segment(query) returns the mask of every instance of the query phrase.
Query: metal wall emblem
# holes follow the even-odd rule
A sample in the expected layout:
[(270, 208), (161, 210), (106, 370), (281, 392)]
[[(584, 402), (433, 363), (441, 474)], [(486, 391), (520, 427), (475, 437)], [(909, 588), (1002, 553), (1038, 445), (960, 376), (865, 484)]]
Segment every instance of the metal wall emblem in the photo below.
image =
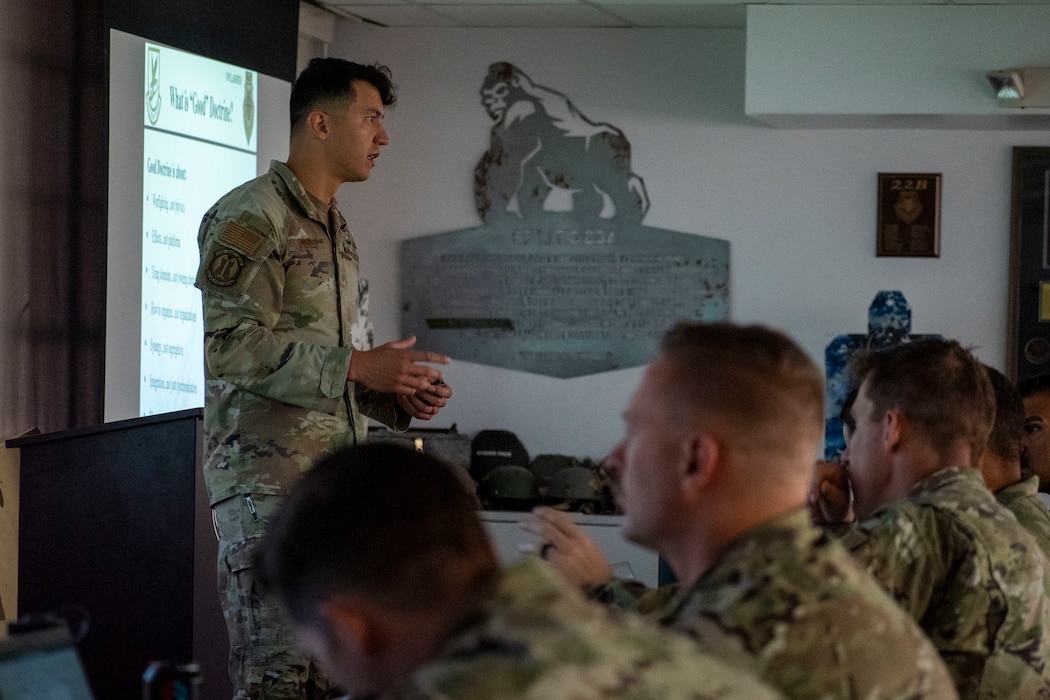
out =
[(564, 94), (536, 84), (510, 63), (493, 63), (480, 92), (483, 105), (493, 120), (490, 143), (475, 172), (475, 201), (483, 226), (403, 241), (400, 249), (403, 334), (418, 336), (420, 346), (465, 360), (556, 377), (572, 377), (646, 364), (655, 354), (660, 336), (678, 319), (721, 320), (728, 318), (729, 245), (727, 241), (641, 225), (650, 203), (643, 179), (632, 171), (630, 145), (620, 128), (587, 119)]

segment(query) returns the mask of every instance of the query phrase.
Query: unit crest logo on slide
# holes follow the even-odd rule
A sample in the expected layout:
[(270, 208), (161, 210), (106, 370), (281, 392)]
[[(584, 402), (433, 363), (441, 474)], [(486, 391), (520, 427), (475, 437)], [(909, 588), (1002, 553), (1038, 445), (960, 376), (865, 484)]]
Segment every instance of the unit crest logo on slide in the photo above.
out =
[(250, 145), (254, 121), (253, 77), (251, 71), (246, 71), (245, 76), (244, 85), (245, 91), (243, 105), (243, 118), (246, 140)]
[(147, 74), (146, 106), (147, 114), (150, 124), (154, 126), (158, 123), (162, 102), (160, 91), (159, 72), (160, 49), (156, 47), (148, 47)]

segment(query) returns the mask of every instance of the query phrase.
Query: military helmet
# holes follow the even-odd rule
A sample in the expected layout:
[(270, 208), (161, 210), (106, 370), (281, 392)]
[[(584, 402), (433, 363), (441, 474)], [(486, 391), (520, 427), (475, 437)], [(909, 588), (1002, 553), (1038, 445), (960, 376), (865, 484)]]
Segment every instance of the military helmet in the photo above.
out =
[(482, 430), (474, 437), (471, 444), (471, 457), (470, 472), (474, 479), (480, 483), (489, 471), (503, 465), (515, 465), (520, 466), (529, 464), (529, 456), (523, 444), (513, 432), (504, 430)]
[(561, 469), (553, 474), (550, 478), (547, 490), (548, 499), (559, 501), (572, 500), (602, 500), (603, 485), (594, 470), (581, 466), (572, 466)]
[(507, 464), (495, 467), (489, 470), (478, 484), (478, 494), (485, 509), (492, 510), (528, 510), (537, 502), (539, 494), (536, 477), (524, 466)]
[(543, 454), (535, 457), (532, 461), (529, 466), (530, 471), (536, 476), (540, 483), (541, 488), (545, 488), (549, 483), (551, 477), (556, 473), (566, 468), (580, 466), (580, 462), (574, 457), (557, 454)]

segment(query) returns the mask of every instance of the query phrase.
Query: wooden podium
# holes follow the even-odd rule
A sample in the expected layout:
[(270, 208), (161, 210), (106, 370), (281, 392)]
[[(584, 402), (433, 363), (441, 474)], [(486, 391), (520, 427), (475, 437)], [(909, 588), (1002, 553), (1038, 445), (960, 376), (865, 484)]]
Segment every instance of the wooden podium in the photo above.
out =
[(201, 473), (202, 409), (194, 409), (7, 441), (6, 446), (20, 449), (18, 564), (18, 615), (49, 614), (71, 605), (85, 609), (90, 618), (90, 628), (78, 648), (96, 698), (117, 700), (142, 698), (141, 676), (151, 660), (199, 663), (203, 678), (201, 700), (228, 700), (232, 695), (227, 669), (228, 640), (216, 590), (217, 547)]

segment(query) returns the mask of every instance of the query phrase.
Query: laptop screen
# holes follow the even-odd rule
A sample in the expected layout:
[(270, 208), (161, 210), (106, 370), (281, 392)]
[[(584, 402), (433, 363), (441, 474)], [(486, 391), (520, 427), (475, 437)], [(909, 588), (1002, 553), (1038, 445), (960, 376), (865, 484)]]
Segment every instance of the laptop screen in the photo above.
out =
[(66, 629), (57, 627), (37, 631), (21, 633), (0, 641), (0, 700), (95, 700), (72, 639)]

